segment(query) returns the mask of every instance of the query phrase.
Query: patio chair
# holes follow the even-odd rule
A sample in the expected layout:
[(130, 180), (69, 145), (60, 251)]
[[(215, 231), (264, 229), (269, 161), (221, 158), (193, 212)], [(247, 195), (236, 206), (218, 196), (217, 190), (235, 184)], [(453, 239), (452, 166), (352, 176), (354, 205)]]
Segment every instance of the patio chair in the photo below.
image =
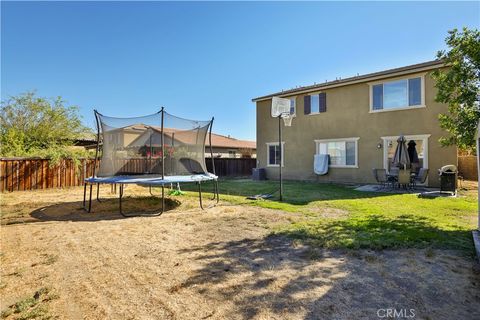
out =
[(416, 187), (417, 184), (421, 184), (425, 183), (426, 180), (428, 176), (429, 170), (429, 169), (424, 168), (420, 168), (420, 169), (417, 176), (413, 179), (413, 187)]
[(397, 167), (391, 167), (388, 174), (387, 175), (388, 182), (391, 183), (393, 189), (395, 186), (397, 182), (398, 178), (399, 168)]
[(389, 181), (385, 169), (372, 169), (373, 174), (377, 183), (379, 184), (384, 188), (386, 187)]
[(399, 168), (397, 167), (391, 167), (389, 171), (389, 175), (392, 176), (398, 176), (399, 170)]
[(410, 188), (411, 180), (411, 174), (410, 170), (399, 170), (398, 178), (397, 180), (397, 184), (401, 187), (405, 187), (403, 188), (408, 189)]

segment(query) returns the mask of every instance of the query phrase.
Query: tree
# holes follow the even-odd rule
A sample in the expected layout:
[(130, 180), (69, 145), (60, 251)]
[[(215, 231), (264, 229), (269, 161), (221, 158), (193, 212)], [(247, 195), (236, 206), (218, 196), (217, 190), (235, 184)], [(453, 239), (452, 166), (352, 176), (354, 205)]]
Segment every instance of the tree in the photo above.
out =
[(441, 144), (445, 146), (452, 145), (456, 145), (461, 150), (473, 150), (475, 147), (475, 137), (477, 125), (480, 118), (480, 112), (478, 104), (478, 100), (480, 96), (480, 32), (477, 30), (470, 30), (464, 27), (461, 33), (456, 29), (449, 31), (449, 35), (445, 40), (449, 49), (448, 51), (442, 50), (437, 53), (437, 58), (443, 60), (448, 68), (437, 70), (432, 74), (438, 90), (436, 97), (436, 101), (448, 104), (448, 113), (439, 115), (440, 126), (448, 132), (448, 136), (440, 138)]
[(71, 147), (75, 139), (89, 134), (91, 130), (82, 125), (77, 106), (66, 106), (61, 97), (50, 99), (35, 96), (34, 91), (11, 97), (6, 101), (2, 101), (0, 112), (0, 156), (37, 156), (50, 158), (52, 164), (58, 163), (60, 159), (65, 157), (74, 158), (78, 157), (78, 152), (73, 151)]

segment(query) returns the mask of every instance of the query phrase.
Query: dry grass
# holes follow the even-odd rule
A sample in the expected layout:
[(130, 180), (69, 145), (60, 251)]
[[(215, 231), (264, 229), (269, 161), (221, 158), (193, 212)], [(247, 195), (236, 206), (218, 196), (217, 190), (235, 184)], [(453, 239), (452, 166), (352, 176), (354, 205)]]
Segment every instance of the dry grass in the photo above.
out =
[[(315, 319), (375, 319), (379, 308), (414, 308), (418, 318), (443, 319), (472, 319), (480, 317), (479, 274), (472, 269), (474, 262), (470, 256), (454, 251), (430, 249), (372, 250), (330, 250), (312, 247), (283, 237), (269, 235), (278, 225), (308, 219), (301, 214), (242, 205), (223, 204), (205, 211), (200, 211), (195, 198), (184, 197), (161, 217), (142, 217), (125, 219), (113, 212), (117, 203), (113, 200), (95, 205), (95, 213), (86, 214), (79, 209), (82, 193), (80, 189), (10, 193), (2, 197), (4, 223), (15, 223), (2, 226), (2, 279), (0, 290), (2, 309), (8, 319), (24, 317), (71, 319)], [(158, 202), (152, 199), (145, 201), (129, 199), (130, 209), (148, 210), (157, 208)], [(147, 195), (144, 189), (130, 186), (126, 194)], [(39, 288), (49, 288), (49, 292), (56, 292), (52, 299), (43, 294), (35, 295)], [(343, 212), (333, 211), (323, 214), (342, 218)], [(24, 310), (16, 313), (17, 305)]]

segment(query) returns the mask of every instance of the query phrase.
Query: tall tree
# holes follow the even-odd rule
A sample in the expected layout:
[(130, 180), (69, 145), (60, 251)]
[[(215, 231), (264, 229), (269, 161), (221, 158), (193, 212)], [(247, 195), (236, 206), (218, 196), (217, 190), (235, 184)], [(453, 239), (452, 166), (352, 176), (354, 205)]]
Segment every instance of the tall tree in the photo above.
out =
[(435, 71), (432, 76), (436, 81), (436, 86), (438, 90), (436, 97), (436, 101), (448, 104), (448, 113), (439, 115), (440, 126), (448, 132), (447, 136), (440, 139), (441, 144), (446, 146), (451, 145), (455, 145), (462, 150), (473, 150), (475, 147), (475, 137), (477, 125), (480, 118), (480, 112), (478, 102), (480, 95), (480, 32), (477, 30), (470, 30), (464, 27), (462, 31), (455, 29), (450, 31), (446, 39), (446, 43), (448, 47), (448, 51), (442, 50), (437, 53), (437, 58), (442, 60), (446, 63), (447, 68)]
[(36, 96), (34, 92), (28, 92), (26, 93), (11, 97), (6, 101), (2, 101), (0, 112), (0, 155), (5, 156), (39, 156), (48, 157), (56, 162), (63, 157), (73, 157), (74, 153), (70, 147), (75, 139), (83, 136), (89, 133), (89, 129), (82, 125), (77, 106), (66, 106), (61, 97), (50, 99)]

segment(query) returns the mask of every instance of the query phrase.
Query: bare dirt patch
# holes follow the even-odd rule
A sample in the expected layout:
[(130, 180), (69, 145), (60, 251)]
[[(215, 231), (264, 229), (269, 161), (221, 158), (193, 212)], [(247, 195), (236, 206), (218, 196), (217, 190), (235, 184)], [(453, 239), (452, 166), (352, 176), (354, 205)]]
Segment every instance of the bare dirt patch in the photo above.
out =
[[(2, 226), (2, 279), (0, 289), (3, 310), (12, 310), (15, 303), (33, 297), (43, 287), (55, 293), (55, 299), (42, 300), (47, 313), (65, 319), (248, 319), (376, 319), (379, 308), (414, 309), (417, 319), (472, 319), (480, 317), (480, 275), (473, 270), (474, 261), (471, 256), (452, 251), (425, 249), (376, 251), (364, 250), (351, 251), (318, 249), (302, 245), (283, 237), (269, 236), (272, 227), (297, 219), (301, 219), (301, 215), (247, 206), (222, 205), (203, 211), (199, 210), (195, 199), (181, 197), (179, 206), (159, 217), (122, 218), (113, 212), (101, 211), (110, 204), (95, 204), (97, 212), (87, 216), (77, 211), (83, 190), (52, 191), (51, 200), (45, 201), (35, 192), (19, 194), (2, 209), (24, 203), (23, 218), (38, 222)], [(44, 216), (31, 217), (30, 213), (43, 207)]]
[(334, 219), (340, 219), (347, 218), (349, 214), (350, 213), (346, 210), (340, 209), (339, 208), (323, 207), (313, 206), (309, 206), (308, 209), (308, 213), (314, 214), (315, 216), (323, 218)]

